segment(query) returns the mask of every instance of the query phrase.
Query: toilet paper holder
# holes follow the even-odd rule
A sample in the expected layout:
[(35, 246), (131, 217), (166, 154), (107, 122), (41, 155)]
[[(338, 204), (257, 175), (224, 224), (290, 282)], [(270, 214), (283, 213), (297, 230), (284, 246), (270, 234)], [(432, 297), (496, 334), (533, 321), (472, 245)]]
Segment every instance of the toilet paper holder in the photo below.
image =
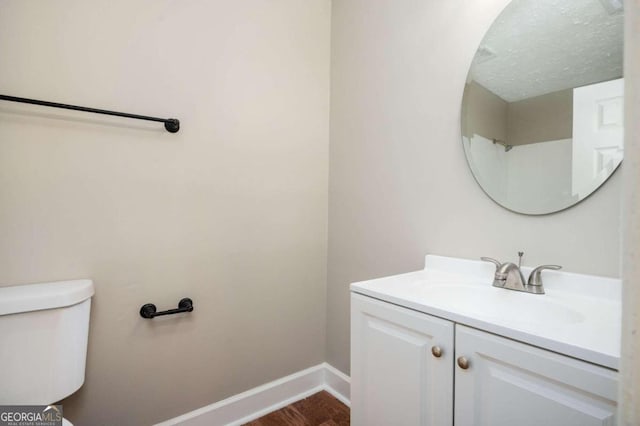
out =
[(143, 318), (147, 319), (151, 319), (157, 316), (170, 315), (186, 312), (192, 312), (194, 308), (193, 305), (193, 301), (189, 298), (184, 298), (179, 301), (178, 308), (161, 311), (158, 312), (155, 304), (149, 303), (143, 305), (140, 309), (140, 314)]

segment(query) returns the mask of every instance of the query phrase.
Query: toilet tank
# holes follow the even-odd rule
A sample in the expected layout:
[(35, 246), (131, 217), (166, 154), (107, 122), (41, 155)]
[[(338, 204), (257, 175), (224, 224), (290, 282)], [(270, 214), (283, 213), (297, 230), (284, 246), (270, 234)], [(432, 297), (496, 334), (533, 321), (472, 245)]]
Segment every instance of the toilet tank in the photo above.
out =
[(94, 286), (91, 280), (66, 281), (6, 287), (0, 287), (0, 405), (13, 404), (37, 405), (54, 403), (73, 393), (83, 385), (85, 373), (91, 298), (94, 293)]

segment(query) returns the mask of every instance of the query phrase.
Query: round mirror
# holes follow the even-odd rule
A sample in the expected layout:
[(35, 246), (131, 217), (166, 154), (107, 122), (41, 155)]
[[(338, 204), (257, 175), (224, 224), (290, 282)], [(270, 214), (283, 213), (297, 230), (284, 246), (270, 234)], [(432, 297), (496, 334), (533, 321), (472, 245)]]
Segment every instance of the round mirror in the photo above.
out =
[(482, 41), (473, 60), (466, 83), (462, 106), (462, 135), (464, 150), (473, 175), (481, 187), (495, 202), (512, 211), (528, 214), (547, 214), (568, 208), (586, 198), (611, 176), (623, 159), (623, 0), (513, 0), (494, 22)]

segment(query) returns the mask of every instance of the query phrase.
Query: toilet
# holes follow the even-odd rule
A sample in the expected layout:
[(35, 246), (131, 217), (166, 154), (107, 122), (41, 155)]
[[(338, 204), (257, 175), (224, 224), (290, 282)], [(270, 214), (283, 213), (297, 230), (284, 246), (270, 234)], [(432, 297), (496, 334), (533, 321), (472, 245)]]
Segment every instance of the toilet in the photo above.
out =
[[(0, 376), (2, 383), (0, 387), (0, 405), (46, 405), (55, 403), (72, 394), (84, 384), (91, 300), (95, 292), (92, 280), (66, 281), (6, 287), (0, 287)], [(62, 425), (73, 426), (65, 418)]]

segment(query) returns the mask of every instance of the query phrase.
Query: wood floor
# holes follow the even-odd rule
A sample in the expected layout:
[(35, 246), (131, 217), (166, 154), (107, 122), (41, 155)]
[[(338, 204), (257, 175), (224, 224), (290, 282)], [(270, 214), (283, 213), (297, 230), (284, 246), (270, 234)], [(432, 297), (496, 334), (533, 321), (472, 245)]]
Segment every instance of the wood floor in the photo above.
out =
[(245, 426), (345, 426), (350, 424), (350, 411), (348, 407), (325, 391), (322, 391), (307, 398), (289, 405), (279, 410), (246, 424)]

